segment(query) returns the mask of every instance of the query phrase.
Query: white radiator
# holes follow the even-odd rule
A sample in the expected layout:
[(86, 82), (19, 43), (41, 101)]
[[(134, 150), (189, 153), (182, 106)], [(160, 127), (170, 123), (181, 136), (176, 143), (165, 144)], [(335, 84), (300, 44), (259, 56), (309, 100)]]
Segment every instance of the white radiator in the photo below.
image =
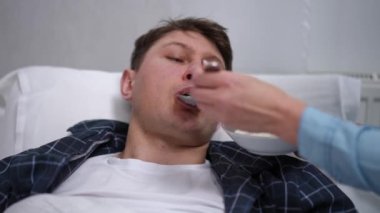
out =
[(346, 74), (352, 77), (358, 78), (362, 80), (362, 88), (361, 101), (360, 112), (359, 116), (358, 123), (364, 124), (368, 124), (380, 126), (380, 73), (368, 74), (364, 73), (362, 74)]

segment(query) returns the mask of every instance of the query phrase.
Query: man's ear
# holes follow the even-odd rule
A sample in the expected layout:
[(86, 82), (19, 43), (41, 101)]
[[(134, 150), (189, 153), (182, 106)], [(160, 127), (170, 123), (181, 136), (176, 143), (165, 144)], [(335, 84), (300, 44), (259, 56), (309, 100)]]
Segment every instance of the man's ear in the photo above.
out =
[(132, 91), (134, 83), (135, 74), (136, 74), (134, 70), (129, 69), (125, 69), (127, 70), (124, 70), (121, 80), (120, 86), (122, 97), (126, 100), (131, 100), (132, 98)]

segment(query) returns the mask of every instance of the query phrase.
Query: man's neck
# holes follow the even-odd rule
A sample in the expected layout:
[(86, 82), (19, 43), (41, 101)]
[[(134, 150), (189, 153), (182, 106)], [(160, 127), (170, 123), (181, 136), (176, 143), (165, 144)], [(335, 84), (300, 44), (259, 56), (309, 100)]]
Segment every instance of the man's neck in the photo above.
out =
[(179, 142), (177, 138), (164, 137), (161, 135), (146, 133), (148, 132), (144, 131), (137, 125), (130, 124), (126, 141), (126, 145), (124, 150), (121, 154), (120, 158), (131, 158), (138, 159), (149, 162), (168, 165), (191, 164), (199, 164), (204, 163), (209, 142), (197, 146), (183, 145), (184, 144), (190, 144), (192, 143)]

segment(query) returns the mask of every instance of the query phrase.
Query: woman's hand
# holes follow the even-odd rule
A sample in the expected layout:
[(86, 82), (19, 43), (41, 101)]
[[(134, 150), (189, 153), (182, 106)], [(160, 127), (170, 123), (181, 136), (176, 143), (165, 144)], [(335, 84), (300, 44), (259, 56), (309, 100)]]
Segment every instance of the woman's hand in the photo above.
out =
[(222, 123), (229, 128), (243, 130), (253, 132), (266, 132), (274, 134), (286, 141), (296, 143), (299, 124), (305, 105), (300, 101), (291, 97), (277, 87), (250, 76), (242, 74), (223, 71), (212, 73), (205, 73), (197, 76), (193, 79), (195, 86), (191, 91), (191, 95), (197, 102), (199, 108), (209, 117)]

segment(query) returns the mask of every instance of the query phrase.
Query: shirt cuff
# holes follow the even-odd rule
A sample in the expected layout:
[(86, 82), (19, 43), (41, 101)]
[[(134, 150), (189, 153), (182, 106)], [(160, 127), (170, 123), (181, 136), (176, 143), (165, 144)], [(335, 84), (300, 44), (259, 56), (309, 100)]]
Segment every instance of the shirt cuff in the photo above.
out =
[(298, 134), (298, 146), (300, 155), (306, 158), (313, 163), (320, 167), (330, 170), (330, 166), (333, 159), (331, 159), (332, 154), (331, 143), (335, 130), (339, 124), (338, 119), (328, 114), (322, 112), (314, 108), (308, 107), (304, 112), (301, 119), (300, 128)]

